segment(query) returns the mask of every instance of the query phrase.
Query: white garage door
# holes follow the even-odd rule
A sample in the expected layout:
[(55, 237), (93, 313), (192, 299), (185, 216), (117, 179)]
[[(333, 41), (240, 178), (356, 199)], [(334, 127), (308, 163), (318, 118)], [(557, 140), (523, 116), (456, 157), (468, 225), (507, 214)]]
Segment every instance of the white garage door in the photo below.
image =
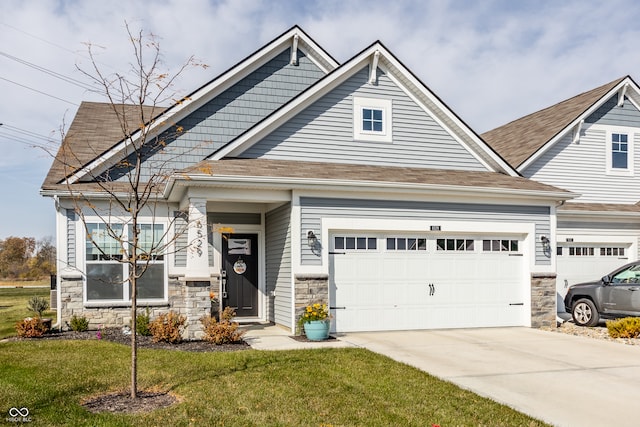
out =
[(522, 244), (517, 237), (491, 236), (475, 237), (453, 236), (431, 237), (416, 235), (334, 233), (331, 239), (332, 247), (330, 258), (330, 301), (334, 318), (333, 326), (337, 332), (447, 328), (510, 326), (525, 325), (526, 312), (524, 290)]
[[(557, 249), (557, 289), (560, 303), (566, 294), (567, 288), (573, 284), (596, 280), (625, 264), (629, 262), (629, 243), (608, 243), (604, 244), (594, 243), (559, 243)], [(559, 311), (564, 311), (561, 302), (558, 306)]]

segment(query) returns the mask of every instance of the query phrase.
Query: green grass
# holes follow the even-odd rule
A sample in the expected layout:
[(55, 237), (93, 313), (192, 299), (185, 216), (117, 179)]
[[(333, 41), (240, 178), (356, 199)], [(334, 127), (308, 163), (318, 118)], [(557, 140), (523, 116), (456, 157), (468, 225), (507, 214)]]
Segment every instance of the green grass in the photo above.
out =
[(106, 392), (127, 389), (129, 380), (129, 347), (103, 341), (30, 340), (0, 343), (0, 413), (6, 414), (11, 407), (28, 407), (34, 425), (113, 426), (192, 426), (209, 425), (240, 426), (429, 426), (540, 426), (545, 424), (509, 408), (437, 379), (423, 372), (363, 349), (328, 349), (268, 352), (254, 350), (220, 353), (192, 353), (176, 351), (140, 349), (139, 354), (139, 383), (141, 389), (166, 390), (178, 396), (181, 401), (171, 407), (137, 415), (91, 414), (80, 405), (81, 400)]
[[(26, 317), (33, 317), (35, 313), (28, 311), (27, 306), (28, 300), (34, 296), (38, 296), (43, 297), (49, 300), (51, 290), (47, 287), (43, 288), (16, 288), (0, 287), (0, 339), (16, 335), (15, 324)], [(55, 325), (56, 312), (49, 310), (44, 313), (43, 317), (48, 317), (53, 319)]]

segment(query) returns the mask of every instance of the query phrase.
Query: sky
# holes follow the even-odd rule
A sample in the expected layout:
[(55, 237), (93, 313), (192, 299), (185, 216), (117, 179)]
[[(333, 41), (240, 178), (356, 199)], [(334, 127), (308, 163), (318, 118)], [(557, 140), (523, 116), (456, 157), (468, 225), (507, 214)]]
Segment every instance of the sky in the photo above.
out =
[(68, 128), (81, 101), (105, 101), (87, 88), (90, 80), (77, 69), (88, 70), (91, 65), (87, 55), (87, 45), (92, 45), (98, 54), (98, 66), (107, 74), (126, 71), (134, 57), (126, 34), (125, 21), (133, 30), (154, 33), (158, 38), (165, 68), (173, 73), (192, 55), (209, 67), (188, 69), (177, 81), (174, 88), (181, 96), (192, 92), (297, 24), (341, 64), (378, 39), (478, 134), (484, 132), (588, 90), (627, 75), (640, 82), (640, 55), (636, 49), (640, 40), (640, 4), (635, 0), (534, 0), (431, 1), (375, 0), (78, 0), (3, 0), (0, 22), (0, 240), (9, 237), (55, 238), (54, 202), (38, 193), (52, 161), (50, 151), (59, 145), (62, 129)]

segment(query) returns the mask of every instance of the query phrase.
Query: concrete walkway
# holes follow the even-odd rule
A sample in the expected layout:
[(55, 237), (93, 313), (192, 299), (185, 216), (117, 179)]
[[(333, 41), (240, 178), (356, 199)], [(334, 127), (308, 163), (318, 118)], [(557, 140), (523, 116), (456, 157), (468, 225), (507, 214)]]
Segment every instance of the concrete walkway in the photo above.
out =
[(276, 326), (266, 326), (256, 330), (250, 326), (247, 340), (254, 348), (272, 349), (319, 348), (326, 346), (348, 347), (353, 346), (362, 347), (415, 367), (483, 396), (487, 397), (556, 426), (640, 426), (640, 413), (635, 401), (640, 392), (640, 347), (527, 328), (502, 328), (420, 331), (353, 333), (346, 334), (333, 341), (318, 343), (300, 343), (289, 337), (289, 333)]
[(292, 337), (292, 333), (286, 329), (276, 325), (268, 324), (253, 324), (240, 326), (242, 329), (247, 331), (243, 339), (253, 348), (259, 350), (287, 350), (302, 349), (325, 348), (336, 348), (353, 347), (354, 345), (340, 339), (331, 339), (326, 341), (314, 342), (297, 341)]

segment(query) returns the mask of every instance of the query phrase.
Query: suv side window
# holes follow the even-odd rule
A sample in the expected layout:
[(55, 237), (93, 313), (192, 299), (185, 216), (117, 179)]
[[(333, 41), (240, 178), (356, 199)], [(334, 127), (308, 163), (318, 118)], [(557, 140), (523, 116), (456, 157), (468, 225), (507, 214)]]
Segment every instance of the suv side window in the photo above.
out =
[(640, 283), (640, 266), (631, 266), (631, 267), (620, 272), (615, 275), (612, 279), (611, 283), (617, 284), (622, 283)]

